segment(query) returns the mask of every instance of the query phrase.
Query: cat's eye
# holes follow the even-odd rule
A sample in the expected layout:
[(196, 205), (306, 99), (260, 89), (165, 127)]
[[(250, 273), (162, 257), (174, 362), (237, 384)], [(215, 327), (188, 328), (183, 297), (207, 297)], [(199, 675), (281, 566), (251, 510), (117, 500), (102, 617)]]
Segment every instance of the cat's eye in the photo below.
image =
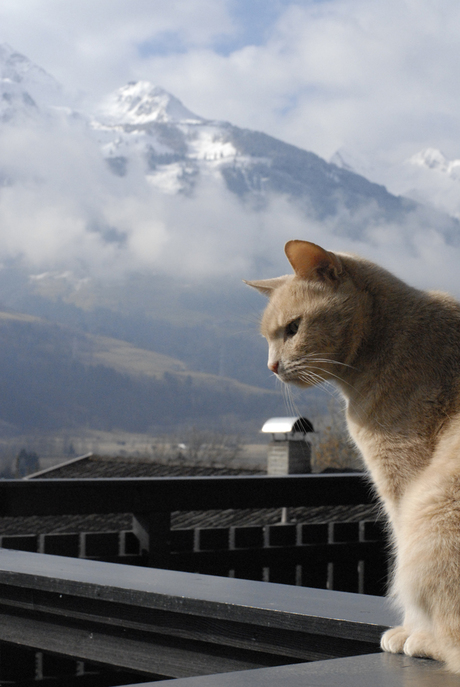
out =
[(300, 323), (300, 318), (297, 318), (286, 325), (285, 330), (285, 338), (290, 338), (294, 336), (298, 331)]

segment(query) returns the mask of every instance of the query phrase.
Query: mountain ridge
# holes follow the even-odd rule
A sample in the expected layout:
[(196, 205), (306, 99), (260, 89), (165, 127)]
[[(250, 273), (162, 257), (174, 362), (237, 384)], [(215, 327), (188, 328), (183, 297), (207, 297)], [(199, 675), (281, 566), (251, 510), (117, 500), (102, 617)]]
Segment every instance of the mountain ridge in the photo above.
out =
[[(110, 171), (120, 177), (128, 177), (131, 167), (141, 164), (148, 182), (163, 192), (192, 194), (203, 174), (211, 174), (241, 200), (252, 194), (256, 202), (263, 203), (270, 194), (286, 195), (307, 213), (313, 213), (320, 220), (337, 213), (339, 205), (354, 213), (363, 205), (374, 203), (377, 215), (390, 221), (416, 209), (414, 202), (390, 194), (383, 185), (372, 182), (356, 172), (329, 163), (317, 155), (263, 133), (241, 128), (228, 122), (206, 119), (188, 110), (179, 99), (162, 88), (145, 81), (131, 82), (108, 95), (93, 114), (70, 107), (62, 87), (42, 69), (8, 46), (0, 44), (0, 87), (7, 110), (3, 114), (3, 121), (19, 121), (24, 113), (29, 117), (52, 116), (57, 104), (55, 100), (61, 98), (60, 109), (71, 120), (78, 118), (85, 123), (88, 135), (92, 134), (108, 164)], [(50, 91), (53, 95), (50, 108)]]
[[(4, 238), (0, 253), (0, 303), (32, 316), (49, 317), (47, 325), (11, 316), (0, 321), (7, 363), (1, 369), (2, 396), (0, 422), (51, 427), (86, 425), (106, 428), (123, 424), (135, 430), (187, 422), (222, 422), (227, 414), (244, 420), (284, 412), (282, 396), (268, 388), (274, 381), (267, 371), (265, 346), (257, 332), (257, 313), (264, 306), (258, 295), (244, 291), (239, 278), (271, 276), (286, 268), (282, 248), (285, 239), (306, 237), (310, 225), (314, 241), (337, 239), (338, 246), (377, 245), (376, 237), (388, 226), (394, 231), (420, 223), (426, 234), (435, 229), (448, 246), (459, 243), (459, 221), (445, 214), (425, 209), (417, 200), (390, 193), (385, 186), (310, 152), (265, 134), (196, 115), (167, 91), (147, 82), (133, 82), (114, 91), (97, 110), (79, 109), (52, 77), (12, 49), (0, 48), (0, 135), (10, 156), (0, 159), (0, 209)], [(313, 390), (304, 404), (310, 408), (318, 402)]]
[(106, 431), (152, 432), (165, 431), (194, 425), (209, 428), (224, 427), (226, 417), (233, 417), (233, 422), (244, 424), (251, 420), (258, 424), (267, 416), (275, 412), (280, 402), (279, 393), (266, 389), (262, 389), (227, 378), (191, 370), (181, 361), (166, 355), (138, 348), (126, 342), (103, 336), (96, 336), (25, 314), (0, 310), (0, 341), (2, 349), (0, 360), (0, 439), (4, 430), (7, 434), (84, 427)]

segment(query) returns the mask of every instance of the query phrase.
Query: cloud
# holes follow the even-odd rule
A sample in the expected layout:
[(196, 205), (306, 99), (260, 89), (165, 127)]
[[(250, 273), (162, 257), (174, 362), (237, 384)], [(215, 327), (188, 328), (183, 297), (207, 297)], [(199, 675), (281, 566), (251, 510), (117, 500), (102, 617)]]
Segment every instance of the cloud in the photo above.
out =
[[(457, 86), (460, 46), (457, 35), (460, 7), (455, 0), (434, 3), (428, 0), (333, 0), (303, 3), (272, 0), (251, 3), (260, 12), (267, 7), (262, 31), (251, 29), (258, 16), (239, 0), (104, 0), (69, 4), (53, 0), (3, 0), (0, 11), (3, 38), (72, 88), (89, 92), (94, 100), (131, 79), (147, 79), (167, 88), (195, 113), (266, 132), (327, 157), (340, 147), (361, 151), (378, 166), (383, 160), (400, 160), (427, 146), (441, 147), (449, 158), (460, 157), (460, 97)], [(187, 275), (269, 276), (289, 269), (281, 249), (286, 239), (302, 236), (333, 249), (361, 252), (418, 285), (459, 290), (458, 250), (428, 212), (417, 211), (400, 227), (357, 218), (367, 227), (358, 237), (342, 230), (356, 219), (343, 214), (326, 224), (308, 220), (283, 198), (273, 198), (265, 210), (257, 211), (243, 206), (221, 183), (211, 178), (203, 179), (193, 199), (182, 196), (166, 197), (147, 184), (140, 167), (121, 180), (109, 173), (98, 148), (90, 143), (83, 130), (63, 123), (58, 132), (45, 129), (5, 130), (1, 137), (2, 170), (21, 183), (0, 188), (1, 258), (20, 256), (38, 269), (48, 269), (55, 263), (77, 269), (84, 264), (94, 273), (119, 274), (135, 268)]]
[(99, 0), (95, 3), (88, 0), (80, 0), (75, 3), (63, 3), (58, 0), (25, 0), (21, 3), (5, 0), (0, 7), (1, 39), (42, 66), (68, 87), (96, 98), (134, 78), (138, 63), (143, 63), (143, 55), (154, 52), (156, 40), (161, 43), (166, 35), (176, 37), (176, 42), (187, 50), (209, 44), (218, 33), (234, 30), (225, 0), (170, 0), (166, 3), (162, 0)]
[(96, 142), (89, 137), (83, 121), (70, 125), (64, 120), (51, 122), (0, 128), (0, 147), (2, 151), (2, 173), (7, 181), (0, 189), (0, 225), (2, 229), (0, 260), (20, 260), (32, 271), (70, 269), (80, 276), (90, 275), (100, 277), (121, 276), (133, 270), (164, 272), (184, 278), (235, 274), (244, 277), (261, 258), (271, 265), (270, 256), (279, 240), (288, 239), (292, 222), (287, 216), (290, 211), (299, 227), (301, 218), (280, 198), (268, 210), (259, 212), (246, 207), (226, 187), (222, 178), (204, 174), (193, 196), (164, 194), (147, 182), (141, 162), (132, 158), (128, 176), (120, 178), (111, 173)]
[(430, 0), (327, 0), (301, 3), (287, 0), (174, 0), (166, 3), (161, 0), (82, 0), (72, 4), (51, 0), (3, 1), (0, 8), (0, 23), (5, 39), (72, 88), (89, 93), (94, 100), (131, 79), (148, 79), (174, 93), (192, 110), (206, 117), (229, 120), (240, 126), (263, 131), (328, 158), (340, 147), (362, 150), (370, 156), (402, 159), (427, 146), (439, 147), (450, 157), (460, 157), (460, 125), (457, 115), (460, 107), (457, 78), (460, 49), (457, 27), (460, 19), (460, 5), (454, 0), (434, 3)]
[[(460, 104), (456, 83), (460, 49), (456, 29), (460, 16), (460, 6), (453, 0), (438, 4), (425, 0), (415, 3), (410, 0), (380, 2), (373, 0), (333, 0), (319, 3), (290, 3), (272, 25), (263, 44), (248, 44), (226, 55), (218, 54), (208, 46), (190, 50), (185, 54), (157, 56), (147, 60), (149, 72), (182, 98), (191, 109), (210, 117), (227, 119), (241, 126), (265, 131), (290, 142), (328, 157), (339, 147), (357, 148), (372, 154), (384, 151), (402, 157), (429, 145), (444, 148), (451, 157), (460, 155), (458, 112)], [(141, 70), (146, 66), (138, 64), (136, 69)]]
[(83, 123), (59, 121), (19, 128), (7, 125), (1, 130), (2, 168), (6, 175), (17, 180), (0, 188), (1, 261), (20, 260), (33, 274), (49, 270), (70, 270), (79, 278), (89, 276), (104, 280), (122, 277), (133, 271), (171, 275), (183, 281), (197, 278), (232, 279), (237, 286), (241, 279), (274, 276), (291, 271), (282, 248), (290, 238), (305, 238), (332, 250), (357, 253), (372, 259), (417, 286), (450, 290), (460, 294), (460, 276), (458, 270), (460, 247), (449, 225), (431, 211), (420, 207), (398, 224), (378, 222), (372, 205), (362, 207), (352, 215), (344, 209), (328, 220), (320, 222), (309, 217), (284, 196), (272, 196), (263, 209), (257, 209), (240, 200), (226, 188), (223, 178), (204, 172), (192, 196), (164, 194), (147, 182), (140, 163), (131, 162), (129, 175), (121, 178), (111, 174), (96, 142), (89, 137)]

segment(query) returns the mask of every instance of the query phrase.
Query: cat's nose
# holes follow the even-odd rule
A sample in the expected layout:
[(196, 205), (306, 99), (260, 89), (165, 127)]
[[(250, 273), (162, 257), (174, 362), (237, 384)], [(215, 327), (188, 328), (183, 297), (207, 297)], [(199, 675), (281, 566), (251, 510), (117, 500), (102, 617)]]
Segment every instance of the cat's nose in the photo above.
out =
[(279, 361), (275, 361), (277, 362), (269, 362), (268, 364), (268, 368), (273, 372), (276, 374), (277, 374), (279, 366)]

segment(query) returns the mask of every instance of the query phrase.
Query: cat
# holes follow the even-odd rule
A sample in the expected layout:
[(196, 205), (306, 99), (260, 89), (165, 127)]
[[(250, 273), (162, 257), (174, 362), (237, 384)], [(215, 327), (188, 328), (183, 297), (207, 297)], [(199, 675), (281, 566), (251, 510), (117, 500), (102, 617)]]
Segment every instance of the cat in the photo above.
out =
[(395, 552), (395, 563), (390, 593), (404, 613), (403, 625), (385, 631), (381, 640), (382, 650), (445, 661), (449, 670), (460, 674), (460, 304), (447, 294), (421, 291), (408, 285), (384, 269), (361, 257), (328, 251), (308, 241), (292, 240), (285, 245), (285, 253), (295, 273), (272, 279), (245, 282), (270, 298), (261, 321), (261, 332), (269, 344), (268, 368), (283, 382), (305, 387), (326, 381), (335, 381), (345, 398), (347, 425), (351, 436), (360, 451), (388, 519)]

